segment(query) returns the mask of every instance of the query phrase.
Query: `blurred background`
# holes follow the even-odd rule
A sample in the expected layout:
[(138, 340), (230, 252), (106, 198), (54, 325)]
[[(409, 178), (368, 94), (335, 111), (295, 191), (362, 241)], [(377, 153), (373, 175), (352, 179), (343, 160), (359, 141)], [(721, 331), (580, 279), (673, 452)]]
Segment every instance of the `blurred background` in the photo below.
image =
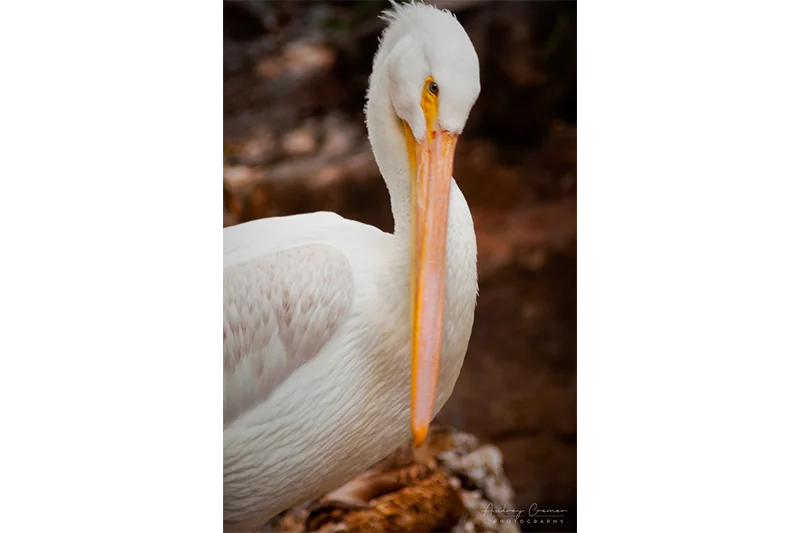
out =
[[(498, 446), (503, 453), (505, 471), (516, 493), (517, 508), (526, 509), (534, 502), (540, 507), (568, 509), (571, 526), (554, 530), (574, 530), (576, 491), (576, 10), (575, 2), (504, 2), (489, 0), (429, 1), (454, 12), (471, 38), (480, 59), (482, 91), (457, 147), (454, 176), (470, 205), (477, 232), (480, 292), (469, 350), (456, 389), (437, 419)], [(390, 3), (379, 1), (321, 1), (279, 2), (229, 1), (224, 3), (224, 222), (226, 226), (258, 218), (326, 210), (392, 231), (389, 198), (368, 144), (363, 109), (372, 60), (384, 24), (376, 18)], [(522, 530), (544, 530), (540, 527), (522, 525)]]

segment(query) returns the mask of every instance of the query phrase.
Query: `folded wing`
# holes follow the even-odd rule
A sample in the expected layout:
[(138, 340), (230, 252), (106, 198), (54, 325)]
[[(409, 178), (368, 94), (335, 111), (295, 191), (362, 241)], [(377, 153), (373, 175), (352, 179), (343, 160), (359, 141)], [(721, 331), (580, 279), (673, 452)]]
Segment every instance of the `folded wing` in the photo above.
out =
[(224, 428), (228, 426), (244, 413), (262, 402), (299, 367), (314, 358), (344, 323), (350, 311), (355, 290), (352, 269), (347, 257), (335, 247), (327, 244), (311, 244), (275, 251), (226, 266), (224, 273)]

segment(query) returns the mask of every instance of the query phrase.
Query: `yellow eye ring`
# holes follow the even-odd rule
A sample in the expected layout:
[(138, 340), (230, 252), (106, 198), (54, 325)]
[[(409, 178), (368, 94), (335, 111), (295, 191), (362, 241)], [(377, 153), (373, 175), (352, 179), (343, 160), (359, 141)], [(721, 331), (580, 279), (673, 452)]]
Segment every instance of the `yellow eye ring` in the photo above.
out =
[(428, 90), (432, 95), (437, 96), (439, 90), (438, 86), (434, 81), (430, 81), (428, 84)]

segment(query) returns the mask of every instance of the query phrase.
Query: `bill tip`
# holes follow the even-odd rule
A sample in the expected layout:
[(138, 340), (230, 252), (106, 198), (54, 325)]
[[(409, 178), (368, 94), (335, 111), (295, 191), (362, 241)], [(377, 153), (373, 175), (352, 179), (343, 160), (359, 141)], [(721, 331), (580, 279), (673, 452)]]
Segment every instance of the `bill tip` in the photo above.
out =
[(424, 442), (427, 436), (428, 429), (425, 425), (424, 427), (412, 427), (413, 440), (413, 444), (414, 448), (420, 448)]

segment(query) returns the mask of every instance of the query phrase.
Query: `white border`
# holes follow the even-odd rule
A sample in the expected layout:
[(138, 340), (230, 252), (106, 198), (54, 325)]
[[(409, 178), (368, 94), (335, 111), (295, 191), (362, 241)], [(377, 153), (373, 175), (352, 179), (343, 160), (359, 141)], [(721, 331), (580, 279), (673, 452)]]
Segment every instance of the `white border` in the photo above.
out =
[(220, 349), (219, 318), (222, 225), (220, 175), (221, 170), (222, 94), (221, 4), (49, 2), (5, 4), (0, 15), (0, 51), (3, 67), (0, 124), (3, 132), (2, 257), (3, 340), (2, 344), (3, 468), (3, 518), (10, 521), (7, 531), (75, 528), (85, 531), (220, 531), (222, 522)]
[(582, 2), (579, 11), (579, 276), (578, 297), (579, 513), (582, 530), (645, 531), (787, 530), (795, 527), (795, 487), (798, 473), (797, 411), (798, 305), (800, 295), (798, 131), (799, 115), (797, 7), (747, 3)]

